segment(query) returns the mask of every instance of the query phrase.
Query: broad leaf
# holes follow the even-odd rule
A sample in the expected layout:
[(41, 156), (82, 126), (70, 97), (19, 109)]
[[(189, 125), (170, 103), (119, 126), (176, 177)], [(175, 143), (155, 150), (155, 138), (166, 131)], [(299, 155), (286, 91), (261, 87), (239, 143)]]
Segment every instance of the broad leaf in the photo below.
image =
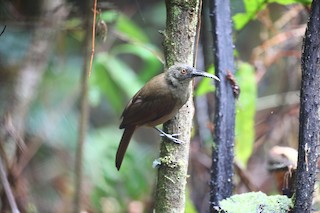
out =
[(254, 120), (256, 105), (257, 87), (254, 70), (250, 64), (244, 63), (240, 63), (238, 72), (236, 74), (237, 80), (241, 90), (236, 110), (236, 124), (235, 139), (236, 137), (235, 153), (236, 159), (241, 162), (244, 167), (252, 153), (254, 141), (255, 132), (254, 131)]

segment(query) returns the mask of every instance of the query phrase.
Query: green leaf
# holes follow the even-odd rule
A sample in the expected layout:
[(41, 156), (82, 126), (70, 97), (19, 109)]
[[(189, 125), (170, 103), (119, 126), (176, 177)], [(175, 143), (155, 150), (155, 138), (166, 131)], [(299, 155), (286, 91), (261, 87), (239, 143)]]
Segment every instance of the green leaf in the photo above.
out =
[(117, 18), (119, 14), (120, 13), (114, 10), (109, 10), (111, 11), (106, 11), (102, 13), (101, 13), (99, 17), (104, 21), (108, 23), (112, 23), (112, 22), (116, 21)]
[(293, 4), (298, 3), (305, 5), (311, 4), (312, 2), (312, 0), (271, 0), (268, 2), (273, 3), (277, 3), (283, 5)]
[(245, 11), (244, 13), (238, 13), (233, 16), (233, 20), (236, 31), (241, 29), (250, 21), (256, 18), (257, 13), (262, 10), (267, 6), (267, 4), (265, 0), (243, 0)]
[[(215, 90), (215, 88), (213, 80), (209, 78), (202, 78), (195, 91), (195, 96), (200, 96), (206, 94), (210, 92), (214, 92)], [(208, 68), (207, 72), (213, 74), (215, 73), (214, 66), (212, 65)]]
[(91, 104), (98, 105), (100, 102), (102, 95), (105, 95), (113, 109), (119, 113), (120, 113), (120, 109), (123, 108), (123, 104), (124, 100), (122, 100), (119, 89), (118, 85), (110, 78), (110, 76), (103, 63), (100, 61), (95, 60), (93, 66), (93, 71), (91, 75), (89, 83), (90, 83), (89, 95), (89, 99)]
[(119, 16), (116, 22), (116, 30), (124, 36), (126, 37), (126, 39), (137, 42), (140, 42), (145, 43), (150, 41), (142, 29), (138, 26), (126, 16), (122, 14), (119, 14)]
[(241, 90), (237, 106), (236, 113), (236, 131), (235, 139), (236, 137), (235, 153), (236, 159), (244, 166), (246, 165), (248, 160), (252, 153), (255, 133), (254, 132), (254, 119), (256, 106), (257, 88), (254, 69), (250, 64), (246, 63), (240, 63), (238, 72), (236, 73), (236, 77)]
[(268, 0), (270, 1), (262, 0), (243, 0), (245, 11), (241, 13), (237, 13), (232, 17), (233, 19), (234, 26), (236, 30), (240, 30), (247, 25), (250, 21), (255, 19), (257, 14), (262, 10), (265, 9), (266, 6), (271, 3), (277, 3), (283, 5), (298, 3), (305, 5), (307, 5), (311, 4), (312, 0)]
[(159, 70), (162, 66), (162, 64), (159, 60), (157, 56), (160, 55), (159, 51), (155, 46), (148, 44), (127, 43), (127, 44), (118, 45), (112, 49), (112, 50), (111, 54), (116, 55), (114, 56), (121, 54), (132, 54), (141, 58), (144, 62), (142, 67), (139, 71), (139, 78), (144, 82), (148, 80), (155, 75), (156, 75)]
[(253, 20), (253, 17), (248, 15), (249, 14), (243, 13), (239, 13), (235, 15), (234, 15), (232, 19), (233, 19), (234, 26), (236, 30), (241, 30), (252, 18)]
[(105, 68), (107, 71), (109, 76), (117, 85), (122, 91), (124, 91), (127, 96), (131, 98), (143, 85), (138, 79), (136, 73), (128, 66), (119, 59), (111, 55), (105, 54), (101, 54), (101, 55), (97, 57), (97, 62), (102, 63)]
[(97, 103), (97, 94), (104, 94), (107, 98), (115, 111), (120, 112), (123, 108), (123, 103), (127, 98), (122, 97), (124, 92), (127, 97), (131, 98), (142, 86), (133, 70), (128, 67), (128, 66), (118, 59), (106, 53), (101, 53), (96, 55), (94, 63), (94, 70), (90, 79), (90, 90), (94, 90), (89, 93), (90, 99)]

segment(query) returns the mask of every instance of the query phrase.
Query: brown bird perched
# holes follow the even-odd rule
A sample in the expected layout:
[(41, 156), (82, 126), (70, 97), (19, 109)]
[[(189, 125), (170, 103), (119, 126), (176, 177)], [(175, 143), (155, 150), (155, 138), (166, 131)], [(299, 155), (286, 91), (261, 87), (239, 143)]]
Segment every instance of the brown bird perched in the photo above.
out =
[(119, 170), (129, 143), (132, 136), (136, 128), (140, 126), (144, 126), (153, 127), (161, 133), (161, 136), (164, 136), (176, 143), (181, 143), (182, 141), (174, 137), (175, 135), (170, 135), (155, 127), (156, 126), (169, 120), (175, 116), (178, 111), (187, 101), (190, 95), (188, 88), (190, 82), (194, 77), (201, 76), (215, 79), (219, 81), (219, 79), (214, 75), (199, 71), (192, 67), (184, 64), (177, 64), (172, 66), (165, 72), (154, 77), (149, 81), (134, 95), (127, 105), (122, 114), (122, 122), (119, 128), (121, 129), (125, 129), (118, 148), (116, 156), (116, 168)]

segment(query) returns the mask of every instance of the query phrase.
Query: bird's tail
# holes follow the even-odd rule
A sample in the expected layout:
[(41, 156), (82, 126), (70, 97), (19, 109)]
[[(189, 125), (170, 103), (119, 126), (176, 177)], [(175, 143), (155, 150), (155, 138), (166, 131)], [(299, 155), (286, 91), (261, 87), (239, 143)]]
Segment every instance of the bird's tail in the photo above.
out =
[(116, 155), (116, 162), (115, 160), (116, 167), (119, 171), (126, 151), (131, 138), (133, 134), (136, 127), (134, 126), (132, 126), (130, 127), (125, 128), (124, 132), (121, 139)]

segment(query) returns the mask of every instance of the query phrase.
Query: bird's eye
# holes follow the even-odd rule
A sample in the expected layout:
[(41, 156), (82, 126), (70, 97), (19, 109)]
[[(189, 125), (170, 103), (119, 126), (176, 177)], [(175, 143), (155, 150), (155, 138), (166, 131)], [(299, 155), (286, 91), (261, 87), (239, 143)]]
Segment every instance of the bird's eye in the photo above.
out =
[(186, 74), (187, 73), (186, 69), (182, 69), (181, 72), (181, 74)]

